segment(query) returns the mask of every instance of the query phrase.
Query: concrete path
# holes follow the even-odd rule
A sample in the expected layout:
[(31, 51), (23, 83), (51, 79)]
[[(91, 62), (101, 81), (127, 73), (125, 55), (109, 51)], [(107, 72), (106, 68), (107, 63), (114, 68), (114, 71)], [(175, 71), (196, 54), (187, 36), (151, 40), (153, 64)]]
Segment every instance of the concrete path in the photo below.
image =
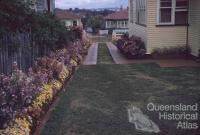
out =
[(83, 65), (96, 65), (97, 64), (97, 60), (98, 48), (98, 43), (93, 43), (89, 49), (88, 52), (88, 54), (85, 59), (83, 63)]
[(200, 63), (195, 62), (194, 60), (178, 59), (160, 59), (162, 60), (156, 59), (150, 59), (130, 60), (126, 58), (118, 51), (117, 47), (110, 42), (107, 42), (107, 45), (109, 49), (110, 53), (113, 58), (114, 62), (117, 64), (138, 64), (151, 63), (155, 63), (159, 65), (161, 67), (200, 67)]
[(173, 60), (169, 59), (170, 60), (157, 60), (156, 63), (161, 67), (200, 67), (200, 63), (195, 62), (194, 60), (190, 60), (178, 59)]
[(114, 62), (117, 64), (127, 64), (142, 63), (153, 63), (156, 61), (154, 60), (148, 60), (150, 59), (144, 60), (130, 60), (126, 58), (119, 52), (118, 48), (114, 45), (112, 44), (114, 43), (108, 42), (107, 41), (107, 46), (109, 49), (110, 53), (113, 58)]

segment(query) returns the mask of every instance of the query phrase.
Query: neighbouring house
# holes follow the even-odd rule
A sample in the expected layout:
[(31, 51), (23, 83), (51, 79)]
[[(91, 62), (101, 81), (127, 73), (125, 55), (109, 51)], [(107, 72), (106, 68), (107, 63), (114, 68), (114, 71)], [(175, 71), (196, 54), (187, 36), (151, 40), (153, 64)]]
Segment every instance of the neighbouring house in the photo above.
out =
[(111, 33), (112, 33), (113, 30), (118, 30), (120, 29), (125, 30), (123, 29), (128, 30), (128, 18), (129, 20), (128, 14), (128, 10), (123, 10), (121, 11), (120, 11), (110, 14), (104, 18), (106, 23), (106, 24), (105, 28), (110, 31), (108, 32)]
[(188, 45), (191, 49), (191, 54), (195, 56), (199, 56), (200, 42), (200, 0), (129, 0), (129, 34), (138, 36), (142, 38), (146, 45), (148, 55), (149, 53), (150, 55), (155, 48), (160, 48), (178, 46), (184, 46)]
[(25, 2), (29, 2), (30, 6), (31, 9), (35, 9), (34, 10), (39, 12), (48, 11), (53, 13), (55, 9), (55, 0), (24, 0)]
[(83, 27), (82, 26), (81, 16), (74, 13), (70, 11), (62, 10), (56, 10), (55, 15), (56, 13), (56, 17), (64, 23), (66, 27), (75, 26), (79, 26)]

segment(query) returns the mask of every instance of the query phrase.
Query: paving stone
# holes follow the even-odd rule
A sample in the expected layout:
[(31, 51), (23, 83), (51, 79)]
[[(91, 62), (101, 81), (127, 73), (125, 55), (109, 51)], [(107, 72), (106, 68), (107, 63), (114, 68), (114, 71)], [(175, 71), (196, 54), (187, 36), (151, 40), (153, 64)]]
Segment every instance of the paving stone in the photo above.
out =
[(109, 49), (110, 53), (113, 58), (114, 62), (117, 64), (140, 64), (151, 63), (155, 63), (159, 65), (161, 67), (200, 67), (200, 63), (197, 63), (197, 62), (193, 60), (181, 59), (142, 59), (136, 60), (138, 59), (131, 60), (124, 57), (119, 51), (117, 47), (110, 42), (107, 42), (107, 45)]
[(150, 59), (142, 60), (131, 60), (126, 58), (119, 52), (118, 48), (114, 45), (112, 44), (114, 43), (108, 42), (107, 41), (107, 45), (109, 49), (110, 53), (113, 58), (114, 62), (117, 64), (129, 64), (144, 63), (153, 63), (156, 61), (154, 60), (148, 60)]

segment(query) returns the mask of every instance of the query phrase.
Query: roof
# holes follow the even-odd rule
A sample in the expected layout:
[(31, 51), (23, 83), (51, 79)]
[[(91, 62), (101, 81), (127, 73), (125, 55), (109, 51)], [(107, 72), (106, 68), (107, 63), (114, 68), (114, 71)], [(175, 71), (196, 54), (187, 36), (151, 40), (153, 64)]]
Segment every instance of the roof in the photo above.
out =
[(128, 18), (128, 11), (126, 10), (122, 10), (124, 11), (119, 11), (108, 15), (108, 16), (105, 17), (106, 20), (128, 20), (129, 16)]
[(80, 19), (82, 18), (78, 15), (72, 12), (64, 10), (57, 10), (55, 13), (57, 18), (60, 19)]

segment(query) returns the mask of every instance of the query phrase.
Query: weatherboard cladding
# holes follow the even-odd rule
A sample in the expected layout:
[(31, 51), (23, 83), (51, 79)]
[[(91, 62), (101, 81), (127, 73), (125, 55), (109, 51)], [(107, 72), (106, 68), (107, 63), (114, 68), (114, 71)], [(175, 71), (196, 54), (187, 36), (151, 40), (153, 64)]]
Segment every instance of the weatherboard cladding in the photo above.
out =
[(147, 52), (150, 53), (156, 48), (161, 48), (177, 46), (184, 46), (186, 45), (187, 35), (187, 27), (185, 26), (156, 26), (157, 24), (157, 0), (147, 0)]
[[(146, 26), (142, 26), (134, 23), (129, 22), (129, 27), (130, 35), (134, 35), (138, 36), (142, 38), (146, 44), (147, 52), (149, 54), (156, 48), (163, 48), (177, 46), (184, 46), (186, 45), (187, 35), (187, 27), (185, 26), (157, 26), (157, 0), (147, 0), (147, 24)], [(136, 16), (134, 11), (134, 15), (132, 16)], [(129, 0), (129, 4), (130, 4), (130, 0)], [(133, 6), (134, 8), (136, 7), (134, 6)], [(132, 0), (134, 1), (136, 0)]]
[[(129, 13), (130, 18), (132, 16), (133, 18), (131, 22), (131, 19), (129, 19), (129, 31), (130, 35), (134, 35), (140, 37), (141, 37), (141, 38), (144, 42), (146, 46), (147, 44), (147, 27), (142, 26), (134, 23), (133, 22), (135, 22), (136, 18), (135, 20), (136, 15), (134, 15), (136, 13), (134, 11), (136, 10), (135, 7), (136, 9), (134, 2), (135, 4), (135, 0), (133, 0), (133, 4), (132, 2), (133, 6), (132, 6), (133, 8), (133, 15), (130, 14)], [(129, 7), (131, 7), (130, 4), (131, 4), (129, 0)], [(130, 8), (129, 10), (131, 10)]]
[(189, 25), (190, 23), (189, 30), (189, 44), (191, 48), (191, 53), (196, 56), (198, 56), (200, 47), (200, 0), (193, 0), (191, 1), (190, 2), (190, 17), (189, 21), (190, 19)]

